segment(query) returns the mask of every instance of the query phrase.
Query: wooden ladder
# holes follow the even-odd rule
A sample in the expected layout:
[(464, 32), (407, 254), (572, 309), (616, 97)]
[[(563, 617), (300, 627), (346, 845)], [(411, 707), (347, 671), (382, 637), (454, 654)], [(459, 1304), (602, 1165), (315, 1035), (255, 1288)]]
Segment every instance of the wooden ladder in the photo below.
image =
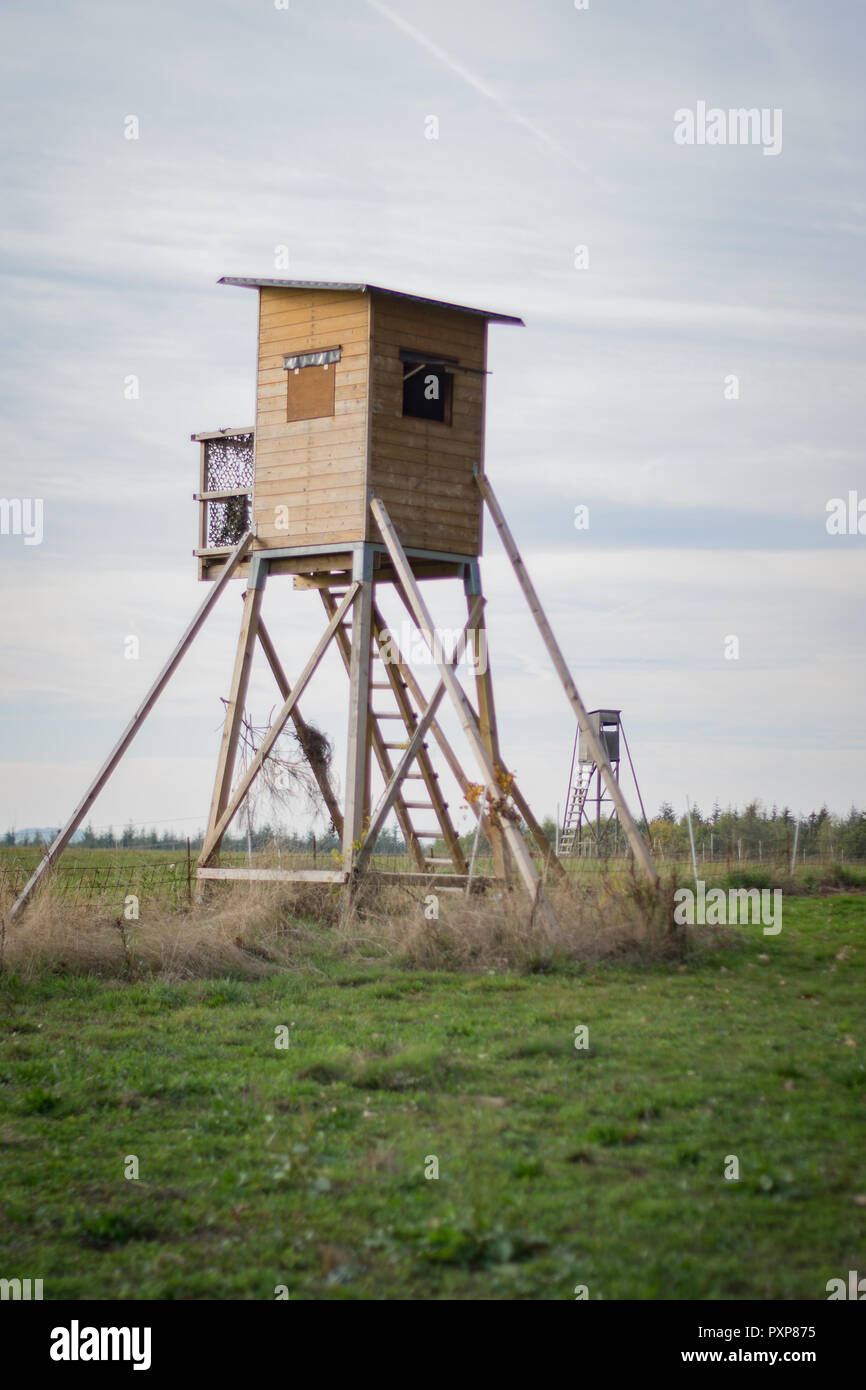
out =
[[(457, 875), (467, 875), (468, 867), (434, 768), (429, 755), (428, 745), (425, 740), (419, 747), (394, 803), (395, 814), (408, 851), (416, 870), (445, 878), (449, 871)], [(369, 733), (371, 747), (386, 786), (393, 775), (395, 765), (416, 729), (418, 718), (408, 685), (397, 664), (382, 654), (387, 641), (385, 628), (378, 610), (374, 608), (370, 690)], [(345, 621), (336, 628), (335, 639), (347, 672), (350, 666), (351, 650), (350, 625)], [(340, 591), (319, 589), (326, 612), (332, 618), (343, 595)], [(414, 812), (430, 812), (437, 822), (435, 827), (416, 828)], [(432, 851), (436, 841), (445, 840), (448, 857), (434, 857)], [(405, 785), (418, 782), (417, 799), (412, 799), (413, 789)], [(387, 709), (388, 697), (383, 692), (388, 692), (393, 702)], [(426, 850), (423, 842), (431, 842)]]

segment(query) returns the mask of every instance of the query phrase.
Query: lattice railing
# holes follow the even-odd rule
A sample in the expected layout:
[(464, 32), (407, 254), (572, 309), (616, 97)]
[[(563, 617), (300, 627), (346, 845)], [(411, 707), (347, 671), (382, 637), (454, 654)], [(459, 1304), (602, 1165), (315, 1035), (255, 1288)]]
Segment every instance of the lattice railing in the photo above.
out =
[(254, 478), (254, 430), (244, 429), (201, 434), (192, 436), (201, 446), (200, 491), (194, 495), (200, 506), (199, 533), (199, 552), (232, 548), (250, 528), (252, 517), (252, 490)]

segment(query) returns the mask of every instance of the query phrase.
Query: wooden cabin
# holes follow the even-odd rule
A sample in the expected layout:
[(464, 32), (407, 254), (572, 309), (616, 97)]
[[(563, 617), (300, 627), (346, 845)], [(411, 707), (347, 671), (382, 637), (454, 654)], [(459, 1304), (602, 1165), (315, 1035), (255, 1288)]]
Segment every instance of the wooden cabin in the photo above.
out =
[(483, 465), (487, 323), (523, 324), (520, 318), (423, 298), (370, 285), (225, 277), (218, 283), (255, 288), (259, 294), (256, 426), (218, 430), (191, 436), (201, 445), (198, 558), (200, 579), (214, 578), (225, 556), (251, 523), (255, 532), (254, 551), (267, 551), (270, 571), (304, 573), (340, 567), (364, 543), (374, 546), (377, 577), (387, 578), (389, 562), (367, 505), (371, 489), (383, 500), (405, 548), (422, 567), (457, 573), (452, 564), (482, 552), (482, 499), (473, 479), (474, 467)]

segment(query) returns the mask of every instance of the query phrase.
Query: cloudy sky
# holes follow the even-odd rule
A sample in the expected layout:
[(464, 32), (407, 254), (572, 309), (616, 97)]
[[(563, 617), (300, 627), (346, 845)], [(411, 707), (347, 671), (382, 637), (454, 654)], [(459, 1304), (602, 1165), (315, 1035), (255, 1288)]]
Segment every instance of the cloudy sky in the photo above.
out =
[[(863, 7), (841, 0), (819, 7), (801, 0), (589, 0), (438, 0), (192, 0), (132, 6), (85, 0), (52, 7), (5, 5), (2, 357), (4, 432), (0, 497), (44, 500), (44, 538), (28, 546), (9, 520), (1, 537), (3, 650), (0, 828), (60, 824), (119, 733), (203, 596), (194, 572), (196, 430), (253, 423), (256, 294), (215, 284), (222, 274), (365, 281), (523, 316), (527, 327), (490, 327), (487, 468), (588, 706), (620, 706), (648, 808), (761, 800), (802, 810), (863, 805), (864, 536), (827, 534), (827, 502), (866, 492), (863, 452)], [(204, 823), (240, 608), (235, 583), (94, 810), (93, 824), (147, 823), (191, 832)], [(483, 569), (504, 756), (542, 815), (564, 800), (574, 721), (490, 526)], [(264, 608), (292, 679), (322, 626), (314, 598), (274, 580)], [(765, 110), (777, 143), (677, 144), (676, 111)], [(309, 692), (304, 711), (345, 744), (346, 683), (332, 661)], [(255, 673), (250, 706), (263, 720), (277, 701), (264, 672)], [(441, 623), (463, 621), (462, 593), (437, 588)], [(140, 659), (124, 659), (127, 636), (139, 637)], [(577, 506), (588, 507), (589, 529), (574, 528)], [(289, 272), (274, 268), (282, 246), (289, 247)]]

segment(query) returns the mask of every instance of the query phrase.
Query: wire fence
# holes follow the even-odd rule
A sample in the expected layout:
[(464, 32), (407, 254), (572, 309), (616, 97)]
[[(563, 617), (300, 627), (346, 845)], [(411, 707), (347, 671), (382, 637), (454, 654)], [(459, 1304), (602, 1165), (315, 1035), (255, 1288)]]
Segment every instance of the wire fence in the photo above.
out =
[[(151, 858), (147, 852), (128, 852), (118, 859), (98, 850), (59, 859), (50, 877), (53, 894), (74, 902), (97, 902), (111, 909), (123, 910), (132, 894), (140, 903), (157, 901), (177, 909), (193, 901), (198, 890), (195, 857), (182, 851), (174, 858)], [(331, 854), (301, 851), (293, 853), (254, 853), (251, 862), (246, 854), (236, 852), (222, 853), (220, 863), (225, 867), (280, 868), (284, 869), (339, 868), (340, 858)], [(794, 868), (786, 855), (768, 855), (743, 862), (735, 855), (716, 856), (712, 863), (698, 855), (698, 873), (712, 876), (740, 870), (745, 874), (788, 873)], [(0, 852), (0, 904), (17, 899), (40, 860), (41, 855)], [(866, 882), (866, 867), (863, 860), (816, 853), (797, 857), (797, 879), (832, 868), (858, 884)], [(597, 875), (625, 870), (631, 862), (627, 854), (587, 857), (575, 855), (562, 861), (570, 879), (594, 879)], [(659, 871), (691, 876), (692, 861), (680, 851), (667, 857), (661, 854), (655, 858)], [(415, 868), (407, 855), (375, 855), (371, 867), (382, 872), (408, 872)], [(493, 861), (479, 858), (475, 872), (481, 877), (494, 872)], [(99, 855), (98, 862), (91, 862), (91, 855)]]
[[(159, 901), (168, 906), (180, 907), (192, 901), (198, 889), (195, 857), (181, 853), (171, 862), (136, 857), (102, 858), (104, 851), (86, 852), (100, 854), (100, 862), (82, 862), (82, 855), (59, 859), (49, 878), (53, 895), (73, 902), (100, 902), (104, 907), (122, 909), (132, 894), (142, 903)], [(302, 852), (292, 853), (261, 852), (253, 855), (252, 862), (244, 853), (228, 852), (220, 856), (220, 866), (230, 868), (337, 869), (341, 859), (327, 853)], [(12, 901), (18, 897), (41, 859), (40, 854), (18, 855), (3, 853), (0, 857), (0, 903)], [(380, 870), (409, 870), (412, 866), (405, 855), (375, 856), (374, 867)]]
[[(160, 899), (175, 906), (191, 898), (195, 874), (185, 860), (169, 863), (147, 863), (127, 861), (105, 864), (57, 863), (51, 876), (52, 890), (60, 897), (82, 902), (99, 901), (109, 906), (123, 907), (131, 894), (140, 899)], [(31, 857), (4, 856), (0, 862), (0, 894), (5, 898), (16, 898), (23, 889), (39, 861)]]

